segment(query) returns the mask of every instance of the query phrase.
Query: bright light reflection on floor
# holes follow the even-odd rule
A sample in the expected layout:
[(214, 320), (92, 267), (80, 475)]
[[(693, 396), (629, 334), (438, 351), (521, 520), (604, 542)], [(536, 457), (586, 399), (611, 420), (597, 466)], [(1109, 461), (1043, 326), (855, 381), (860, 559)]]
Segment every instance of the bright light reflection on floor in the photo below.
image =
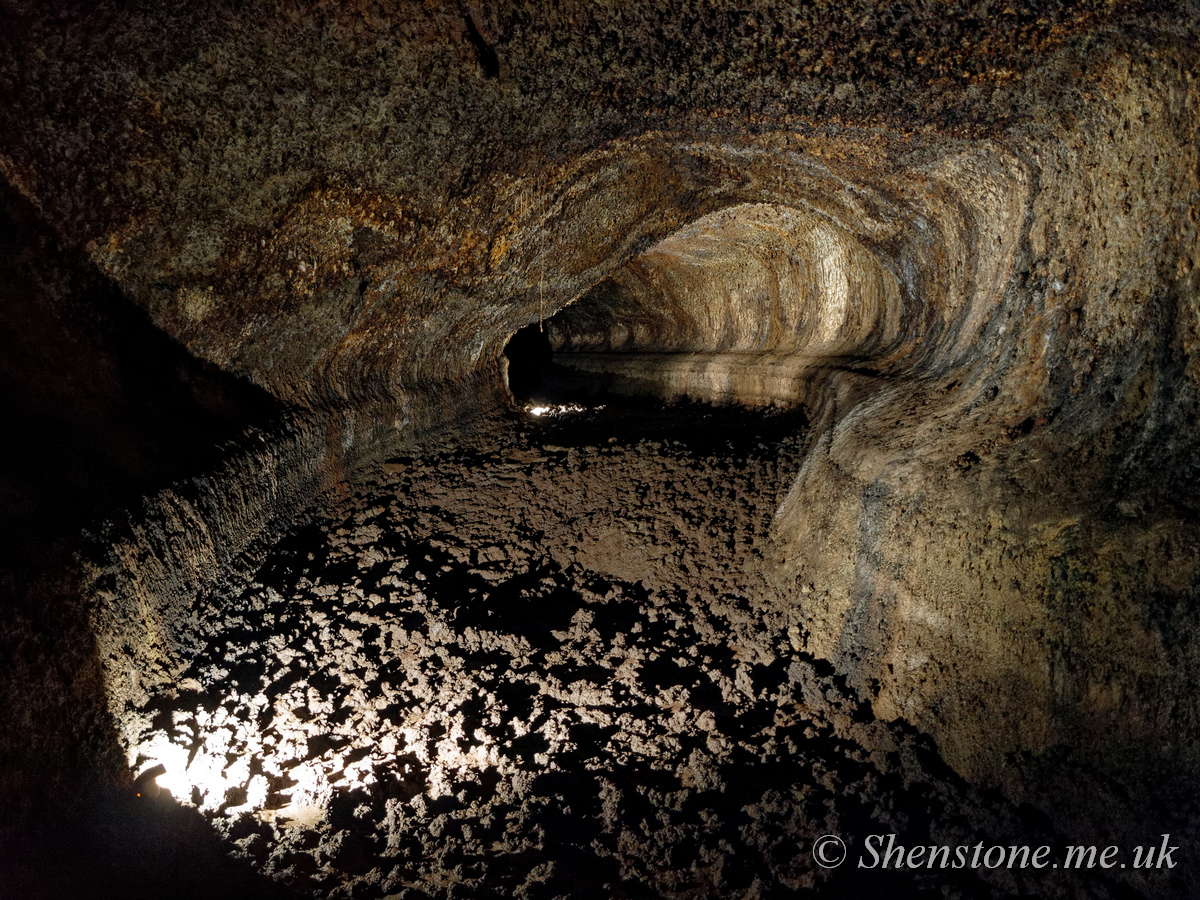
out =
[[(222, 715), (219, 726), (195, 718), (183, 743), (160, 731), (140, 743), (128, 758), (144, 774), (160, 766), (164, 771), (151, 779), (178, 803), (198, 809), (203, 814), (230, 818), (246, 813), (290, 827), (310, 827), (322, 817), (336, 791), (368, 788), (377, 781), (378, 756), (367, 756), (349, 763), (335, 754), (328, 758), (297, 761), (298, 745), (281, 755), (260, 752), (256, 772), (251, 755), (234, 750), (235, 732), (241, 735), (253, 729), (258, 704), (251, 703), (236, 716)], [(433, 799), (453, 793), (464, 771), (501, 767), (500, 750), (486, 742), (464, 754), (457, 742), (463, 735), (455, 732), (453, 723), (443, 723), (443, 731), (450, 735), (431, 755), (421, 745), (424, 726), (405, 731), (405, 745), (413, 747), (419, 763), (427, 770), (428, 784), (425, 789)], [(285, 789), (276, 797), (268, 810), (271, 778), (287, 781)], [(306, 739), (326, 730), (318, 718), (312, 726), (303, 726)], [(397, 772), (407, 772), (408, 763), (395, 764)], [(412, 724), (428, 726), (425, 716)], [(429, 720), (443, 720), (434, 713)]]
[(586, 407), (576, 404), (564, 404), (562, 405), (539, 405), (535, 406), (531, 405), (524, 407), (527, 412), (536, 417), (540, 417), (548, 415), (554, 416), (558, 415), (578, 413), (590, 409), (598, 410), (603, 409), (603, 406), (591, 407)]
[(226, 778), (218, 761), (201, 752), (191, 755), (187, 748), (170, 742), (164, 735), (157, 735), (151, 742), (139, 748), (142, 755), (151, 760), (150, 765), (161, 763), (166, 771), (155, 779), (158, 786), (167, 790), (177, 800), (185, 804), (216, 808), (223, 802), (228, 788), (233, 786), (233, 781)]
[[(166, 770), (154, 779), (158, 786), (168, 791), (174, 799), (184, 805), (193, 806), (204, 812), (220, 812), (227, 816), (243, 811), (261, 814), (268, 798), (269, 784), (264, 774), (250, 774), (249, 758), (240, 758), (230, 762), (224, 757), (213, 757), (203, 752), (189, 753), (188, 749), (172, 742), (161, 734), (139, 747), (140, 754), (152, 761), (141, 768), (147, 770), (160, 763)], [(327, 802), (333, 790), (316, 764), (302, 763), (288, 770), (293, 783), (288, 793), (290, 801), (284, 809), (269, 811), (270, 818), (310, 807), (321, 809)], [(350, 780), (360, 783), (374, 781), (368, 773)], [(276, 768), (267, 760), (268, 769)]]

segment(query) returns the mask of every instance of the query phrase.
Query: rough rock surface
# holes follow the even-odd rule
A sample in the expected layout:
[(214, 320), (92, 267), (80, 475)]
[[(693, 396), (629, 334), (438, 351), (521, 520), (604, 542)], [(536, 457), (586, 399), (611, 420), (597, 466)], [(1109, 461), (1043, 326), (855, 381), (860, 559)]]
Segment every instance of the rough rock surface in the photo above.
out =
[[(803, 655), (825, 662), (881, 723), (926, 734), (955, 773), (1016, 803), (1047, 799), (1069, 834), (1133, 829), (1140, 806), (1196, 809), (1200, 640), (1200, 13), (1196, 2), (837, 3), (428, 3), (38, 2), (0, 3), (0, 412), (5, 520), (0, 637), (1, 846), (39, 814), (49, 834), (84, 789), (129, 790), (128, 751), (145, 723), (128, 711), (150, 707), (193, 663), (203, 597), (237, 598), (275, 540), (317, 503), (345, 499), (355, 473), (391, 455), (427, 453), (490, 434), (510, 400), (505, 346), (523, 327), (543, 323), (566, 387), (803, 411), (812, 426), (790, 482), (756, 503), (774, 508), (747, 601), (779, 606)], [(573, 563), (623, 585), (660, 560), (606, 532)]]
[(792, 415), (763, 420), (692, 409), (578, 413), (436, 455), (395, 459), (342, 503), (280, 543), (240, 597), (212, 597), (183, 631), (195, 647), (180, 681), (125, 717), (140, 724), (130, 744), (139, 771), (164, 763), (158, 782), (204, 813), (237, 854), (283, 882), (322, 896), (792, 897), (808, 888), (828, 897), (866, 889), (944, 896), (1107, 896), (1122, 885), (1162, 895), (1183, 890), (1184, 879), (1169, 871), (1140, 878), (985, 869), (878, 873), (816, 866), (811, 846), (824, 833), (854, 834), (854, 861), (867, 834), (895, 834), (901, 844), (1062, 844), (1049, 813), (979, 793), (945, 767), (926, 737), (879, 722), (829, 666), (799, 649), (794, 609), (766, 586), (760, 563), (774, 509), (804, 454), (807, 433)]

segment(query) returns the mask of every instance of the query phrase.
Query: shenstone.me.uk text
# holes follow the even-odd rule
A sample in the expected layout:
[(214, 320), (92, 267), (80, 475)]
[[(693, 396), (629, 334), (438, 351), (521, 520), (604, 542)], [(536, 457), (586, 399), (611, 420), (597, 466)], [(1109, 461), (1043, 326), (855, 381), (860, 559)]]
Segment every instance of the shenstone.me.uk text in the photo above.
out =
[(1162, 834), (1160, 844), (1134, 847), (1130, 852), (1122, 852), (1118, 846), (1067, 846), (1061, 855), (1055, 855), (1050, 846), (998, 845), (987, 847), (981, 842), (973, 846), (899, 845), (895, 834), (868, 836), (857, 862), (857, 868), (876, 869), (893, 868), (897, 869), (1030, 868), (1038, 869), (1055, 868), (1072, 869), (1111, 868), (1173, 868), (1178, 864), (1173, 855), (1180, 848), (1170, 845), (1170, 834)]

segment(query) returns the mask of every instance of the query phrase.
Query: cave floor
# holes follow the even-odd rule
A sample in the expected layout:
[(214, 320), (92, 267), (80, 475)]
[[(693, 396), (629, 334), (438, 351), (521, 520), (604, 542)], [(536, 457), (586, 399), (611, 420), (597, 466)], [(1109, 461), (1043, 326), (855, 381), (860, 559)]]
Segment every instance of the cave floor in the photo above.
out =
[[(392, 460), (275, 547), (250, 585), (197, 610), (187, 639), (192, 661), (173, 689), (128, 714), (142, 724), (137, 766), (166, 765), (162, 799), (197, 807), (237, 856), (304, 895), (347, 897), (694, 897), (846, 896), (883, 887), (893, 896), (1080, 896), (1064, 879), (1034, 884), (1023, 871), (869, 871), (855, 867), (865, 835), (896, 835), (900, 844), (1055, 843), (1048, 816), (969, 787), (942, 763), (931, 743), (904, 726), (877, 722), (826, 665), (794, 649), (789, 631), (795, 601), (763, 574), (773, 512), (801, 464), (809, 432), (794, 414), (754, 415), (684, 405), (524, 416), (452, 449)], [(850, 841), (850, 861), (836, 870), (814, 864), (813, 843), (830, 832)], [(1099, 881), (1095, 895), (1120, 895), (1128, 886)]]

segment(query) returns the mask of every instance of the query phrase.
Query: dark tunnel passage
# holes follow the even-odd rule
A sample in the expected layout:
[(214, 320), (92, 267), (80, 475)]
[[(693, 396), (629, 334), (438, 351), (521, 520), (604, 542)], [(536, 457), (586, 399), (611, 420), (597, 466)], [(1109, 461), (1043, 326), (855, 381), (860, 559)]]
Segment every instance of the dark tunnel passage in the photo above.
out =
[(619, 375), (605, 371), (593, 371), (571, 365), (575, 355), (564, 351), (556, 351), (551, 343), (551, 330), (557, 323), (552, 319), (544, 323), (531, 324), (517, 331), (505, 346), (504, 355), (507, 362), (507, 385), (516, 406), (526, 408), (586, 406), (615, 402), (627, 405), (635, 401), (632, 395), (640, 392), (619, 390), (622, 383)]
[(568, 370), (555, 364), (551, 344), (541, 323), (535, 323), (522, 328), (513, 335), (505, 347), (504, 354), (507, 361), (507, 375), (508, 387), (517, 406), (538, 406), (567, 403), (572, 399), (574, 383)]
[[(32, 897), (586, 898), (1015, 897), (1162, 900), (1200, 896), (1200, 545), (1200, 6), (1121, 0), (1034, 0), (1020, 4), (590, 3), (12, 3), (0, 15), (0, 363), (0, 893)], [(983, 865), (858, 868), (873, 837), (924, 853), (976, 851)], [(1047, 869), (987, 863), (1021, 847), (1047, 849)], [(1133, 849), (1176, 847), (1175, 865), (1137, 866)], [(1065, 845), (1095, 849), (1099, 864), (1060, 870)], [(847, 865), (827, 869), (817, 850), (844, 839)]]

